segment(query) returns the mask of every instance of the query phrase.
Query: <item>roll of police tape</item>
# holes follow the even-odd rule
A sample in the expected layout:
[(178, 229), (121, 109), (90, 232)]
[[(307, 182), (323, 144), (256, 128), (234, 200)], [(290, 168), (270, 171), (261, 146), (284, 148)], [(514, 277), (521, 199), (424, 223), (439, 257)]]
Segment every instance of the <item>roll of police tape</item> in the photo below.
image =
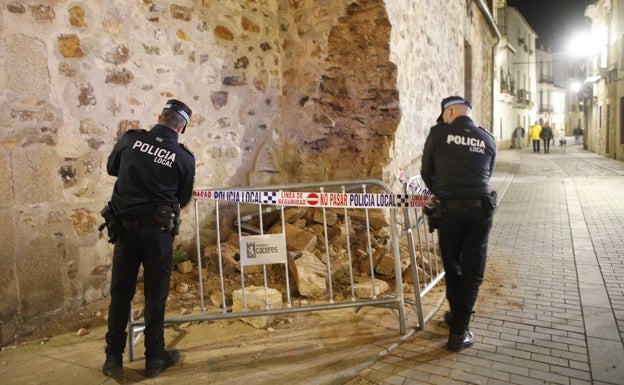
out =
[(193, 197), (197, 200), (212, 200), (242, 203), (267, 204), (272, 205), (339, 208), (396, 208), (421, 207), (431, 204), (432, 195), (427, 193), (419, 194), (384, 194), (362, 193), (344, 193), (310, 192), (264, 191), (222, 190), (205, 190), (199, 189), (193, 191)]

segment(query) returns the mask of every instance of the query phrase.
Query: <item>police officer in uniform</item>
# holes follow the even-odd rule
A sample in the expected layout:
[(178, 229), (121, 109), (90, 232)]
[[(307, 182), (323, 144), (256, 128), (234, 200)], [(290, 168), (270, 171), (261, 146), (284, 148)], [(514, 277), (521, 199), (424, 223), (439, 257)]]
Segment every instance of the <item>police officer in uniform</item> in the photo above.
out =
[(181, 101), (173, 99), (167, 102), (159, 117), (158, 122), (151, 130), (129, 130), (117, 142), (108, 158), (107, 167), (108, 174), (117, 178), (109, 205), (120, 225), (117, 230), (112, 267), (111, 296), (106, 337), (106, 360), (102, 368), (103, 374), (113, 377), (123, 374), (122, 356), (127, 338), (126, 329), (140, 265), (143, 265), (145, 308), (145, 373), (147, 377), (154, 377), (180, 360), (179, 352), (175, 348), (166, 352), (163, 333), (165, 305), (168, 294), (172, 264), (175, 221), (180, 209), (191, 200), (195, 173), (195, 160), (193, 154), (182, 144), (178, 143), (178, 134), (184, 132), (192, 113), (191, 109)]
[(460, 96), (450, 96), (441, 101), (441, 113), (437, 120), (437, 125), (432, 127), (425, 143), (421, 167), (421, 176), (426, 185), (439, 202), (439, 212), (438, 235), (445, 272), (446, 288), (446, 297), (451, 311), (444, 316), (450, 330), (447, 347), (450, 351), (459, 351), (474, 344), (474, 336), (469, 330), (470, 319), (484, 275), (488, 238), (492, 223), (492, 216), (496, 202), (495, 192), (491, 190), (489, 183), (495, 164), (496, 152), (496, 142), (492, 134), (475, 124), (469, 115), (471, 110), (471, 103)]

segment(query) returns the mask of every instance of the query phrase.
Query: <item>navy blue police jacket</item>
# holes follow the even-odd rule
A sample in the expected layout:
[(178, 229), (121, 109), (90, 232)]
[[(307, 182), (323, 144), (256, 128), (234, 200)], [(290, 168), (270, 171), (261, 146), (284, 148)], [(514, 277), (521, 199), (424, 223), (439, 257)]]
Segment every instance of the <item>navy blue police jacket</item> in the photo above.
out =
[(442, 200), (479, 198), (488, 195), (491, 191), (489, 183), (496, 162), (496, 142), (494, 137), (491, 133), (475, 124), (469, 116), (460, 116), (450, 124), (443, 123), (432, 126), (425, 142), (421, 164), (421, 176), (427, 187), (436, 197)]
[(111, 202), (114, 213), (118, 216), (149, 216), (159, 204), (173, 204), (178, 201), (182, 208), (191, 200), (195, 174), (195, 159), (192, 153), (182, 144), (178, 143), (178, 133), (163, 125), (156, 124), (151, 130), (128, 130), (115, 145), (107, 160), (107, 171), (109, 175), (117, 177), (112, 195)]

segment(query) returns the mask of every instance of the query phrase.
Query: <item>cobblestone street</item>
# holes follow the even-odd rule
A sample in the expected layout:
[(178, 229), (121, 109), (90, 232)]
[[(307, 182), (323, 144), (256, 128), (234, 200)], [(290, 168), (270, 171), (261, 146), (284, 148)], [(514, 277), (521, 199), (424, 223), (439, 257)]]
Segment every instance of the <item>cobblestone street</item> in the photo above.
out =
[(360, 380), (365, 379), (373, 384), (620, 384), (624, 383), (624, 285), (621, 279), (624, 274), (624, 238), (621, 234), (624, 224), (624, 164), (583, 150), (578, 146), (552, 147), (550, 154), (537, 154), (528, 149), (501, 151), (492, 183), (499, 193), (500, 202), (490, 240), (488, 266), (472, 324), (477, 341), (474, 347), (455, 355), (443, 349), (447, 334), (440, 311), (424, 330), (360, 374)]

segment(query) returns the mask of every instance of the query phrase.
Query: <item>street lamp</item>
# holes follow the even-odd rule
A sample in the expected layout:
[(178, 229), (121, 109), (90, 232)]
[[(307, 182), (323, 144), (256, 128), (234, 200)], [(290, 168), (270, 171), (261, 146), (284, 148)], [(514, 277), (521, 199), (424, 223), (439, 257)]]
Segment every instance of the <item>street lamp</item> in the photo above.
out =
[(571, 37), (566, 46), (566, 52), (574, 57), (585, 58), (590, 56), (597, 52), (600, 48), (599, 42), (604, 39), (602, 35), (601, 31), (594, 31), (590, 33), (586, 31), (582, 31), (577, 33)]
[(581, 89), (583, 85), (582, 84), (580, 81), (573, 81), (570, 85), (570, 90), (575, 93), (578, 93)]

